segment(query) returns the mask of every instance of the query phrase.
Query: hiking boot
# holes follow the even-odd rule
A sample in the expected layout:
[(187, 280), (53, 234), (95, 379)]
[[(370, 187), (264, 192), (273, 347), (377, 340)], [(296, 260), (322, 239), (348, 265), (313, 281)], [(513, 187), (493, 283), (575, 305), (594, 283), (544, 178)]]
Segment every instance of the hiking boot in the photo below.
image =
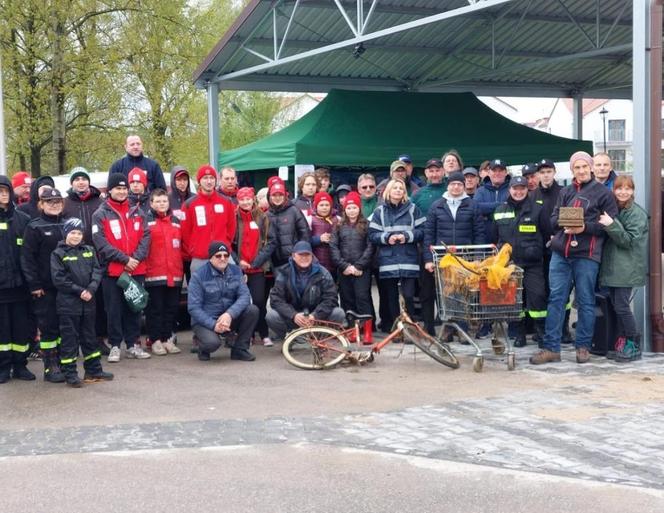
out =
[(74, 388), (80, 388), (83, 386), (83, 382), (78, 375), (79, 374), (68, 374), (65, 376), (66, 380), (66, 384)]
[(177, 347), (171, 339), (168, 340), (162, 344), (164, 349), (165, 349), (168, 354), (177, 354), (181, 353), (181, 349)]
[(151, 355), (143, 350), (143, 348), (139, 345), (134, 345), (126, 351), (126, 358), (131, 359), (147, 359), (151, 358)]
[(58, 360), (57, 354), (54, 349), (43, 350), (44, 356), (43, 355), (44, 371), (44, 381), (55, 383), (61, 383), (65, 382), (65, 377), (61, 370)]
[(100, 371), (92, 373), (86, 371), (84, 375), (84, 382), (90, 383), (106, 381), (110, 381), (114, 379), (114, 375), (108, 372)]
[(231, 360), (248, 361), (253, 361), (257, 358), (246, 349), (234, 349), (231, 353)]
[(28, 370), (25, 365), (14, 365), (12, 373), (12, 377), (15, 379), (29, 381), (35, 380), (36, 378), (35, 374)]
[(582, 364), (587, 363), (590, 359), (590, 354), (588, 348), (584, 347), (580, 347), (576, 349), (576, 359), (577, 363)]
[(152, 354), (161, 356), (162, 355), (166, 355), (167, 351), (164, 346), (160, 340), (155, 340), (151, 345), (151, 350)]
[(641, 359), (642, 355), (640, 344), (640, 337), (636, 337), (632, 338), (627, 338), (624, 345), (620, 351), (616, 351), (615, 358), (615, 362), (622, 362), (622, 363), (636, 360)]
[(210, 352), (202, 350), (199, 347), (197, 352), (198, 354), (198, 359), (201, 361), (209, 361), (211, 357), (210, 356)]
[(120, 348), (116, 346), (113, 346), (110, 350), (107, 360), (110, 363), (115, 363), (120, 361), (121, 353)]
[(542, 349), (529, 358), (529, 362), (534, 365), (537, 365), (549, 363), (560, 362), (561, 360), (561, 356), (559, 352), (554, 352), (546, 349)]

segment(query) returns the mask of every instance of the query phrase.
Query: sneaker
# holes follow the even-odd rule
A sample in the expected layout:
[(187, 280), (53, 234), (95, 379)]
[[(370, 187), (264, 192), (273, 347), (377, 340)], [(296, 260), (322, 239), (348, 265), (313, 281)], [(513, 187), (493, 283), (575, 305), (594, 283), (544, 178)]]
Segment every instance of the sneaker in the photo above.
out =
[(270, 337), (266, 337), (262, 339), (263, 345), (265, 347), (272, 347), (274, 346), (274, 342), (272, 341)]
[(143, 348), (139, 345), (135, 345), (126, 351), (126, 357), (129, 359), (148, 359), (152, 356), (143, 350)]
[(615, 358), (615, 362), (627, 362), (634, 361), (642, 358), (642, 356), (639, 342), (629, 338), (627, 338), (622, 350), (616, 351)]
[(151, 350), (152, 354), (159, 355), (166, 355), (167, 351), (164, 346), (160, 340), (156, 340), (152, 343), (151, 348)]
[(561, 362), (561, 356), (559, 352), (553, 352), (546, 349), (542, 349), (529, 358), (529, 362), (534, 365), (538, 365), (548, 363), (557, 362)]
[(576, 349), (576, 359), (577, 363), (582, 364), (586, 363), (590, 360), (590, 355), (589, 350), (585, 347), (580, 347)]
[(112, 373), (101, 371), (92, 373), (85, 372), (84, 377), (84, 382), (88, 383), (92, 383), (106, 381), (110, 381), (114, 379), (114, 375)]
[(120, 361), (121, 353), (120, 348), (116, 346), (113, 346), (110, 350), (108, 355), (107, 360), (110, 363), (115, 363)]
[(162, 345), (165, 350), (168, 354), (177, 354), (181, 353), (181, 351), (170, 339), (165, 342)]

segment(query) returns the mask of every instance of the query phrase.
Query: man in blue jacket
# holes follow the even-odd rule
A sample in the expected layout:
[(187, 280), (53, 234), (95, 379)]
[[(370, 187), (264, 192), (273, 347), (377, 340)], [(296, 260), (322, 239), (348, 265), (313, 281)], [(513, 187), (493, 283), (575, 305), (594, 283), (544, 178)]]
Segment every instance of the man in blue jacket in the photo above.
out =
[(208, 247), (209, 261), (193, 273), (188, 288), (188, 310), (191, 317), (193, 331), (199, 342), (198, 358), (202, 361), (210, 361), (210, 354), (220, 348), (226, 334), (232, 331), (238, 334), (231, 348), (231, 360), (252, 361), (256, 358), (248, 349), (258, 320), (259, 310), (251, 301), (250, 291), (244, 281), (241, 269), (237, 266), (229, 263), (230, 251), (224, 242), (214, 241)]
[(509, 178), (505, 161), (499, 159), (495, 159), (490, 162), (489, 169), (489, 181), (483, 184), (477, 191), (473, 198), (485, 220), (485, 233), (487, 237), (487, 242), (496, 242), (489, 239), (494, 232), (493, 219), (493, 214), (498, 206), (506, 201), (509, 193)]
[(148, 182), (147, 191), (148, 193), (157, 188), (167, 190), (163, 173), (158, 163), (154, 160), (147, 157), (143, 154), (143, 144), (141, 138), (137, 135), (129, 135), (126, 140), (125, 147), (126, 155), (112, 164), (109, 172), (109, 176), (114, 173), (120, 173), (127, 177), (130, 170), (136, 167), (143, 169), (146, 173)]

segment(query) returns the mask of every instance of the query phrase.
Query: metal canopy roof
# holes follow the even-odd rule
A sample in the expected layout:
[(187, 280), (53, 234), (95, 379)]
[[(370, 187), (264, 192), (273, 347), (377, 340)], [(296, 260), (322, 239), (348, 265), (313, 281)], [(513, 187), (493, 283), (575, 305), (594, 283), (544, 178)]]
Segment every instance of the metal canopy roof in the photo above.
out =
[(471, 91), (479, 95), (631, 98), (632, 78), (632, 1), (622, 0), (252, 0), (192, 77), (199, 88), (215, 82), (220, 89), (324, 92), (334, 87), (377, 90), (402, 90), (428, 92)]

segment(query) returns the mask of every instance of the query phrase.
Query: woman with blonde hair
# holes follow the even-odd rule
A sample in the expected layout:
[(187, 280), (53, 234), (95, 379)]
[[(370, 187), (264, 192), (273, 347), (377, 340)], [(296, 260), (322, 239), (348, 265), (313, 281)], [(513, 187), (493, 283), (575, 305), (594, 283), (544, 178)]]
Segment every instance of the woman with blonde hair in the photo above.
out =
[(384, 203), (377, 208), (372, 216), (369, 228), (369, 240), (377, 249), (380, 279), (383, 284), (389, 311), (389, 319), (380, 319), (384, 325), (391, 326), (399, 313), (399, 283), (409, 312), (413, 313), (413, 297), (415, 293), (415, 286), (420, 270), (417, 243), (423, 240), (425, 217), (417, 206), (408, 199), (405, 182), (400, 179), (392, 179), (387, 183), (383, 196)]

